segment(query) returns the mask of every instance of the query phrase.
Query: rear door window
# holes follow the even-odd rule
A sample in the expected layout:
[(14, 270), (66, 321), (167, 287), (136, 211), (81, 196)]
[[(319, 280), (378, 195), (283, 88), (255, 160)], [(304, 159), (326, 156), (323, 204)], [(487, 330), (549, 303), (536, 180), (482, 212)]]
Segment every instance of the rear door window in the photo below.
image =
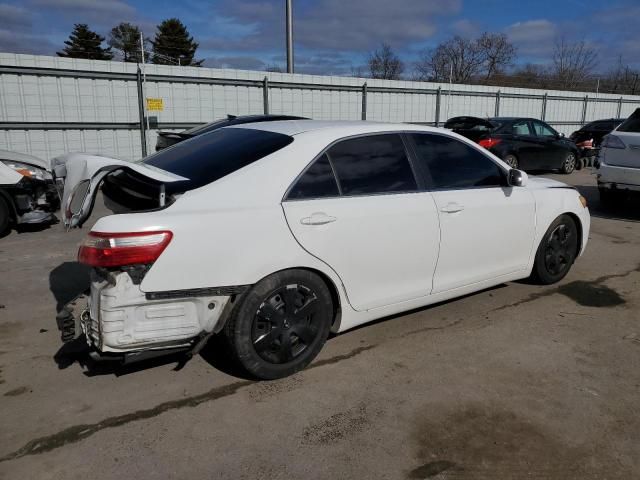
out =
[(640, 109), (638, 109), (627, 119), (618, 127), (617, 131), (623, 132), (627, 132), (640, 133)]
[(287, 199), (307, 199), (333, 197), (339, 196), (339, 189), (327, 154), (323, 154), (320, 158), (315, 161), (303, 174), (291, 189), (288, 195)]
[(534, 121), (530, 123), (532, 123), (536, 135), (543, 137), (555, 137), (557, 136), (556, 132), (547, 125), (539, 121)]
[(417, 191), (417, 185), (402, 139), (399, 134), (382, 134), (348, 139), (340, 142), (328, 149), (327, 154), (335, 172), (343, 195), (360, 195), (403, 192)]
[(454, 138), (442, 135), (430, 134), (410, 134), (415, 146), (418, 160), (426, 170), (431, 178), (432, 188), (437, 190), (448, 189), (460, 189), (484, 187), (497, 187), (506, 185), (505, 174), (497, 164), (480, 151)]
[(527, 136), (530, 135), (534, 135), (533, 131), (531, 130), (530, 123), (529, 121), (521, 121), (514, 123), (512, 126), (512, 130), (513, 134), (518, 135), (523, 135)]
[(283, 148), (293, 142), (293, 138), (284, 134), (249, 128), (231, 128), (227, 127), (203, 134), (182, 142), (143, 159), (142, 163), (153, 166), (189, 179), (186, 190), (194, 189), (211, 183), (267, 156)]

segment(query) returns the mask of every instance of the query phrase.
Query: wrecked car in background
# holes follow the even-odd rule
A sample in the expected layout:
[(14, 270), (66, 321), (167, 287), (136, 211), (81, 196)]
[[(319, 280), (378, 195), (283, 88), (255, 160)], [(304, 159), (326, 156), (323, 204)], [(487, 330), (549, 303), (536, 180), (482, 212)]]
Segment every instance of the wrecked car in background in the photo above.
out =
[(37, 224), (49, 223), (54, 219), (53, 212), (57, 210), (60, 202), (58, 193), (54, 184), (49, 162), (30, 155), (4, 150), (0, 150), (0, 236), (12, 225)]

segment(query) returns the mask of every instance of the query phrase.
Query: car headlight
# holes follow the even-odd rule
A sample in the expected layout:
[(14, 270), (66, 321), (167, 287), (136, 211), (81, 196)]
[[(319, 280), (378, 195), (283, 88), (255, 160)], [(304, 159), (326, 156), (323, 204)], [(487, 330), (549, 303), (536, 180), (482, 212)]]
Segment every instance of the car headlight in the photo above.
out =
[(584, 196), (580, 195), (579, 196), (579, 200), (583, 207), (586, 208), (588, 204), (587, 201), (587, 200)]
[(19, 162), (12, 161), (8, 160), (3, 160), (2, 162), (9, 167), (13, 169), (17, 172), (26, 177), (33, 178), (44, 181), (51, 178), (51, 176), (46, 170), (30, 165)]

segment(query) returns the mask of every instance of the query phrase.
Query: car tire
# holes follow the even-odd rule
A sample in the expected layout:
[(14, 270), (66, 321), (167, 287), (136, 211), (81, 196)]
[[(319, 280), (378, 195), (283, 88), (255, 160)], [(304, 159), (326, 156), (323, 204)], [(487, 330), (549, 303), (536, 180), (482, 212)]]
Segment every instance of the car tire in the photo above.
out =
[(8, 229), (10, 224), (10, 220), (11, 220), (9, 207), (5, 199), (0, 196), (0, 236), (4, 235)]
[(334, 315), (332, 296), (325, 282), (317, 275), (310, 271), (293, 269), (278, 272), (263, 279), (256, 284), (238, 300), (232, 311), (223, 331), (232, 355), (239, 365), (251, 375), (259, 379), (269, 380), (286, 377), (305, 368), (317, 355), (327, 340)]
[(511, 168), (517, 169), (519, 168), (519, 164), (518, 159), (515, 154), (507, 154), (503, 159), (504, 162), (508, 164)]
[(566, 276), (570, 269), (577, 255), (579, 242), (578, 235), (578, 229), (575, 221), (571, 216), (564, 214), (556, 219), (547, 230), (542, 238), (537, 250), (532, 273), (532, 277), (538, 283), (546, 285), (556, 283)]
[(575, 170), (577, 161), (576, 158), (576, 154), (573, 152), (569, 152), (566, 156), (561, 167), (561, 169), (562, 173), (566, 174), (570, 174)]

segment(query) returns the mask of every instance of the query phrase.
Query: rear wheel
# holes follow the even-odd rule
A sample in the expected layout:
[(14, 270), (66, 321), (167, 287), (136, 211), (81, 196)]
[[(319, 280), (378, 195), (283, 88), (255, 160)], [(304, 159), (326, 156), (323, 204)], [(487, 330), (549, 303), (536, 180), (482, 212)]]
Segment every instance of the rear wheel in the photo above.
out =
[(508, 164), (511, 168), (517, 169), (519, 164), (518, 159), (515, 155), (511, 154), (507, 154), (504, 158), (503, 161)]
[(0, 197), (0, 236), (6, 232), (9, 227), (10, 221), (10, 211), (8, 206), (4, 198)]
[(575, 170), (576, 166), (576, 157), (575, 153), (571, 152), (569, 152), (566, 156), (561, 168), (562, 173), (566, 174), (570, 174), (571, 173)]
[(285, 377), (305, 368), (317, 355), (328, 337), (333, 316), (333, 304), (330, 292), (323, 280), (314, 273), (303, 270), (287, 270), (270, 275), (256, 284), (244, 296), (234, 308), (224, 330), (231, 352), (242, 367), (252, 375), (261, 379), (273, 379)]
[(539, 283), (546, 284), (551, 284), (557, 282), (566, 276), (570, 269), (578, 253), (578, 230), (575, 221), (568, 215), (561, 215), (550, 226), (542, 239), (537, 251), (534, 265), (532, 275)]

